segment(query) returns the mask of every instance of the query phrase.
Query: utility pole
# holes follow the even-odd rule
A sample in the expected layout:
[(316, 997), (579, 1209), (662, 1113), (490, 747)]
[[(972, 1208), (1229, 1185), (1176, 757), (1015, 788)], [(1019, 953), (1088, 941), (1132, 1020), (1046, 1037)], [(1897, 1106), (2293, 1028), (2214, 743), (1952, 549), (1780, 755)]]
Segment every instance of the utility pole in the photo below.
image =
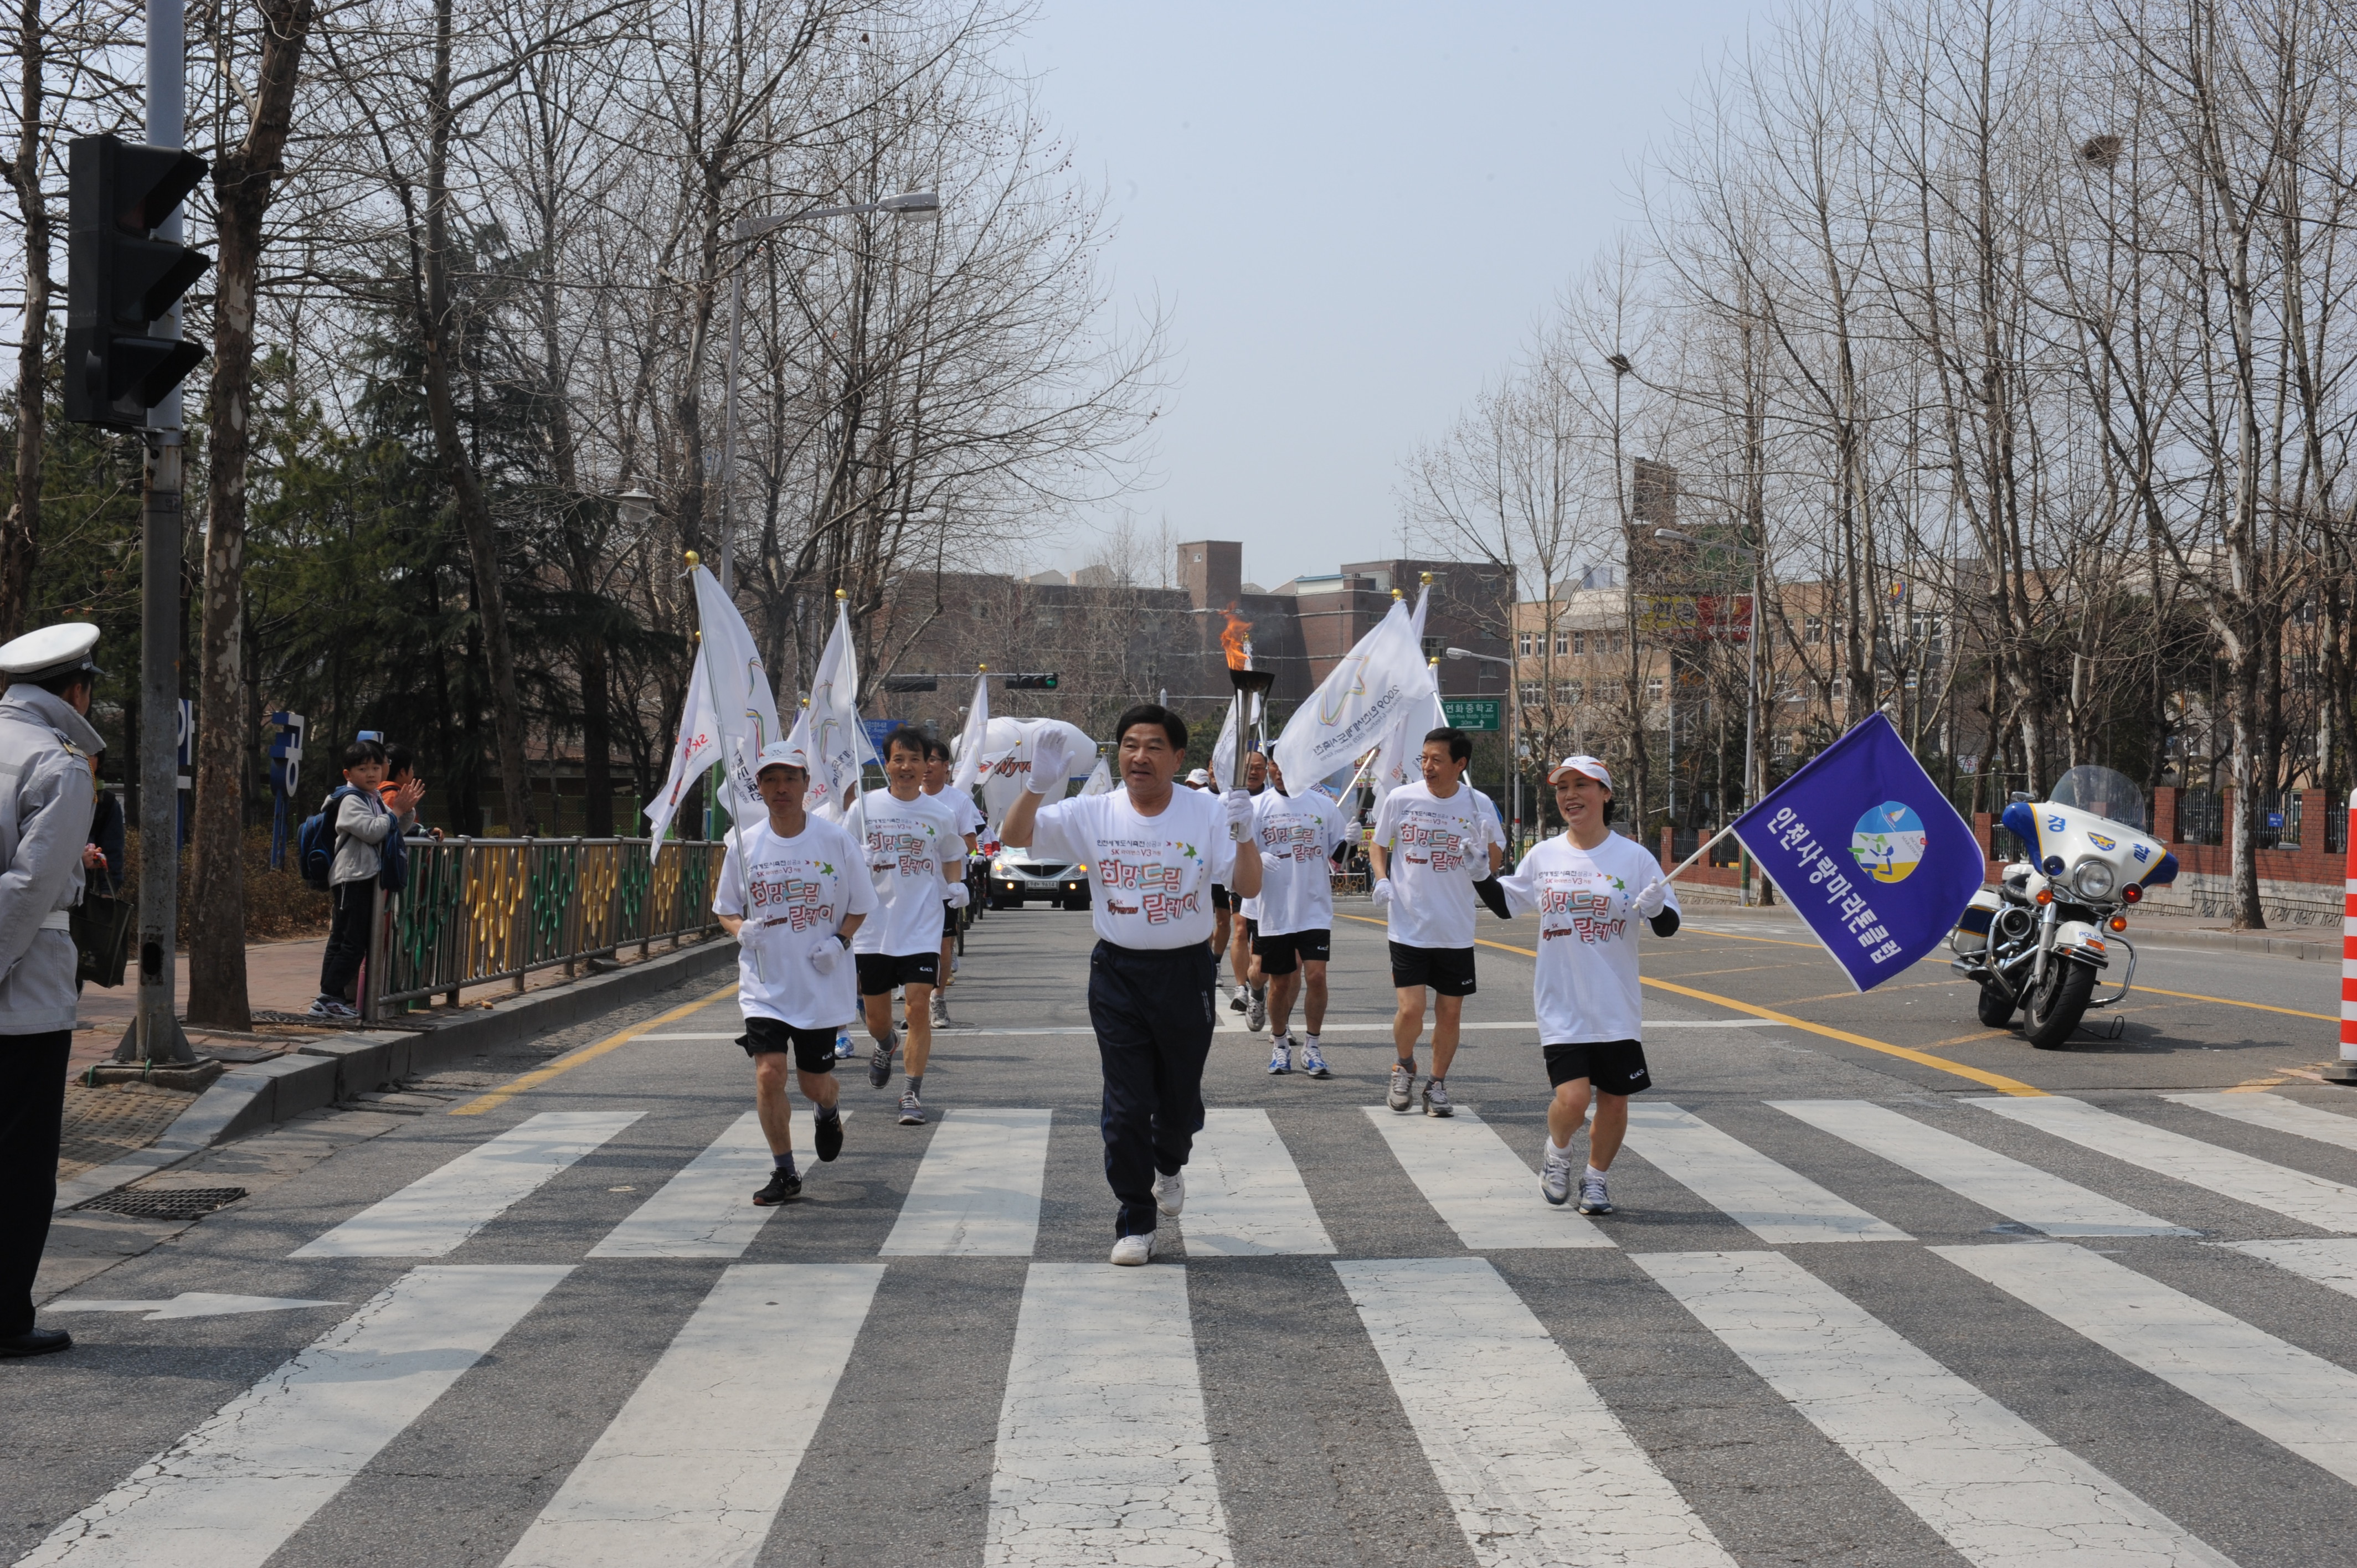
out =
[[(141, 866), (138, 894), (137, 1011), (134, 1024), (117, 1052), (118, 1060), (189, 1062), (194, 1056), (178, 1022), (176, 1004), (177, 877), (178, 860), (177, 725), (180, 693), (183, 449), (181, 396), (178, 384), (148, 410), (143, 492), (140, 798)], [(183, 0), (148, 0), (146, 14), (146, 142), (151, 146), (182, 148), (184, 120)], [(157, 239), (181, 243), (184, 221), (178, 205), (156, 231)], [(152, 328), (157, 338), (180, 338), (180, 310), (177, 302)]]

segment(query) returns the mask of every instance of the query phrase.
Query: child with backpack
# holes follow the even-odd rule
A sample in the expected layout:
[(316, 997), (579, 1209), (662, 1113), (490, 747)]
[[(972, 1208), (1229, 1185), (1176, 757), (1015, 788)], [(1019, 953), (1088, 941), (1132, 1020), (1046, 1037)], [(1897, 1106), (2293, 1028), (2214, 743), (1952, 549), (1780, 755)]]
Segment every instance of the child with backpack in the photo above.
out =
[(317, 816), (304, 823), (298, 844), (307, 878), (315, 880), (321, 861), (333, 903), (330, 931), (322, 965), (319, 993), (308, 1011), (317, 1019), (358, 1018), (352, 989), (368, 952), (375, 886), (383, 864), (383, 846), (388, 837), (412, 827), (425, 786), (415, 778), (380, 796), (387, 762), (385, 748), (375, 740), (356, 740), (345, 747), (340, 759), (345, 784), (330, 793)]

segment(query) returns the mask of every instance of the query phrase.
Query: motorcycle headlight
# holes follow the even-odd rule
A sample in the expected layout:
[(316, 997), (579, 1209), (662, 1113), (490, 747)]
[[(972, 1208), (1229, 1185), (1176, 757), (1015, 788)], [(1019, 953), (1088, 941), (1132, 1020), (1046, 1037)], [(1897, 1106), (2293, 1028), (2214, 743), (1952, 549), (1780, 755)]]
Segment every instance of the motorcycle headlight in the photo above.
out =
[(2072, 885), (2077, 896), (2083, 900), (2095, 901), (2109, 898), (2116, 885), (2115, 872), (2108, 864), (2096, 860), (2083, 862), (2073, 875)]

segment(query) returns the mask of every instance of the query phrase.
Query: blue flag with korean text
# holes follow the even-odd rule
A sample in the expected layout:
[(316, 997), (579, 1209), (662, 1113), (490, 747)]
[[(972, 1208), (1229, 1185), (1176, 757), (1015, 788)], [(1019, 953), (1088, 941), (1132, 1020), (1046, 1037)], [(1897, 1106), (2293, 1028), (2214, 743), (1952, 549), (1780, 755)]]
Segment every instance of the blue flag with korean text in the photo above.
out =
[(1917, 761), (1888, 718), (1878, 711), (1846, 732), (1736, 821), (1731, 829), (1861, 992), (1907, 969), (1939, 948), (1984, 880), (1985, 857), (1969, 827)]

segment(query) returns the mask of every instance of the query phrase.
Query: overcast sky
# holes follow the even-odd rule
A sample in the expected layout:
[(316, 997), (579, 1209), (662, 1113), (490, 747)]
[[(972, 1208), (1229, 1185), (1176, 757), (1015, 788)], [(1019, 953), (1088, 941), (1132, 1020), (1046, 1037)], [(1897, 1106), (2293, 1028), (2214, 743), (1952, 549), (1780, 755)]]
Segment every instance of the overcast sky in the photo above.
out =
[[(1558, 289), (1628, 218), (1631, 164), (1681, 116), (1693, 83), (1770, 7), (1740, 0), (1673, 0), (1653, 4), (1233, 4), (1047, 0), (1017, 58), (1041, 79), (1042, 105), (1073, 149), (1080, 171), (1104, 183), (1120, 231), (1107, 256), (1118, 296), (1159, 300), (1172, 318), (1178, 392), (1156, 428), (1159, 487), (1131, 500), (1149, 526), (1167, 517), (1178, 539), (1243, 539), (1245, 577), (1265, 585), (1391, 552), (1399, 536), (1395, 493), (1400, 467), (1515, 352)], [(1084, 564), (1094, 545), (1083, 528), (1038, 553), (1034, 567)]]

